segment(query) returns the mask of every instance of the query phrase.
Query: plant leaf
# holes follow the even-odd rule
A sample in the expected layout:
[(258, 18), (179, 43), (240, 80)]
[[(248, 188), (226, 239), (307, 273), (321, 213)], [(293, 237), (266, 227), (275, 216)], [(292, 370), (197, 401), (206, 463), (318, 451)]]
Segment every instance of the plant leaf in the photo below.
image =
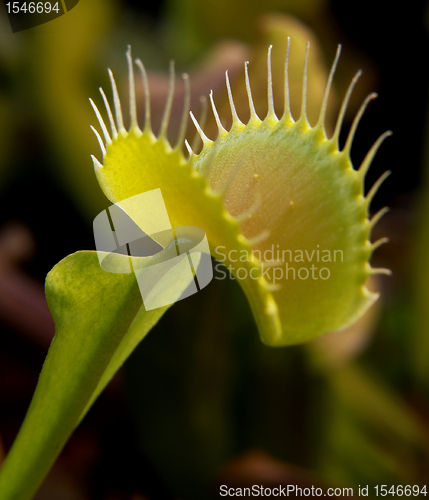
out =
[[(365, 286), (372, 274), (389, 273), (386, 269), (372, 269), (369, 263), (373, 252), (384, 240), (372, 243), (370, 239), (372, 229), (378, 218), (370, 221), (368, 217), (371, 200), (386, 176), (382, 176), (365, 197), (363, 190), (365, 175), (379, 146), (390, 133), (383, 134), (369, 151), (358, 170), (354, 169), (350, 159), (350, 151), (355, 131), (365, 107), (374, 95), (368, 97), (357, 114), (345, 145), (340, 150), (339, 133), (350, 95), (360, 73), (353, 80), (345, 97), (333, 136), (328, 139), (325, 129), (326, 114), (329, 91), (339, 55), (339, 49), (330, 73), (317, 124), (311, 128), (306, 116), (307, 72), (305, 68), (301, 115), (295, 123), (287, 105), (280, 120), (275, 114), (271, 83), (268, 91), (268, 114), (262, 121), (255, 112), (246, 66), (246, 86), (251, 117), (246, 125), (239, 120), (227, 76), (227, 86), (233, 123), (229, 131), (224, 128), (211, 95), (213, 111), (218, 127), (218, 135), (214, 142), (207, 137), (193, 116), (194, 123), (203, 142), (203, 149), (196, 155), (191, 149), (189, 158), (185, 159), (179, 146), (172, 148), (165, 136), (169, 112), (158, 137), (153, 136), (148, 107), (143, 131), (138, 127), (134, 91), (134, 76), (130, 48), (127, 53), (130, 92), (129, 109), (132, 123), (128, 131), (124, 128), (121, 105), (116, 85), (112, 75), (112, 87), (116, 117), (115, 125), (108, 102), (104, 99), (111, 128), (111, 137), (95, 103), (94, 108), (104, 135), (104, 143), (97, 131), (103, 155), (102, 163), (93, 157), (97, 179), (106, 196), (128, 213), (142, 230), (149, 234), (143, 208), (135, 211), (138, 217), (128, 211), (128, 198), (160, 187), (172, 225), (198, 226), (206, 232), (213, 256), (225, 264), (239, 282), (250, 304), (263, 342), (274, 347), (305, 342), (327, 333), (340, 330), (356, 321), (378, 297)], [(268, 78), (271, 82), (271, 47), (268, 52)], [(174, 78), (172, 74), (167, 110), (173, 94)], [(285, 93), (289, 95), (288, 78), (285, 76)], [(144, 85), (148, 87), (144, 69), (141, 63)], [(151, 102), (148, 88), (145, 102)]]
[[(145, 312), (134, 274), (116, 274), (103, 271), (100, 266), (96, 252), (84, 251), (70, 255), (55, 266), (47, 276), (46, 285), (46, 297), (56, 325), (56, 333), (47, 357), (32, 401), (22, 428), (0, 472), (0, 499), (26, 500), (32, 497), (71, 434), (97, 397), (138, 343), (157, 322), (169, 306)], [(189, 283), (180, 277), (180, 269), (177, 265), (176, 276), (171, 277), (171, 285), (177, 292), (178, 298)], [(129, 257), (117, 254), (117, 259), (127, 259)], [(157, 255), (148, 260), (163, 258)]]

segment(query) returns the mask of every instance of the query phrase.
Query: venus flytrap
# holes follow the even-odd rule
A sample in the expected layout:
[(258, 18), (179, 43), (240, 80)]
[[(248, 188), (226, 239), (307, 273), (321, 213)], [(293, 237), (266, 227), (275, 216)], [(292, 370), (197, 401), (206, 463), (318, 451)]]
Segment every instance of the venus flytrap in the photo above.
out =
[[(268, 55), (268, 115), (261, 121), (254, 108), (246, 62), (245, 77), (251, 118), (246, 125), (241, 122), (236, 112), (228, 76), (226, 80), (233, 123), (229, 131), (225, 130), (218, 115), (212, 92), (210, 101), (218, 129), (216, 141), (209, 140), (191, 112), (191, 117), (203, 143), (202, 151), (196, 155), (187, 143), (189, 157), (185, 160), (178, 143), (173, 150), (165, 137), (174, 83), (173, 77), (160, 135), (155, 139), (151, 130), (147, 79), (143, 65), (138, 61), (146, 92), (146, 119), (143, 131), (138, 127), (134, 93), (134, 77), (130, 51), (128, 55), (130, 110), (131, 127), (127, 132), (123, 126), (122, 109), (114, 80), (111, 75), (116, 117), (115, 123), (108, 101), (102, 93), (111, 128), (111, 137), (99, 112), (95, 107), (105, 141), (97, 134), (103, 153), (103, 163), (93, 158), (96, 174), (103, 191), (111, 201), (120, 205), (122, 200), (140, 193), (161, 187), (172, 224), (202, 227), (206, 231), (214, 258), (219, 256), (218, 248), (222, 248), (226, 266), (236, 269), (227, 256), (234, 250), (249, 256), (240, 264), (253, 279), (238, 279), (251, 305), (263, 341), (270, 345), (285, 345), (304, 341), (343, 328), (356, 320), (378, 297), (364, 286), (370, 274), (389, 273), (383, 269), (371, 269), (369, 262), (372, 253), (385, 239), (371, 244), (370, 232), (384, 210), (369, 221), (368, 216), (370, 202), (388, 173), (384, 174), (365, 197), (362, 192), (365, 175), (380, 144), (391, 132), (384, 133), (369, 151), (358, 170), (354, 170), (350, 158), (351, 145), (360, 119), (368, 103), (376, 95), (371, 93), (359, 110), (343, 149), (339, 150), (339, 135), (349, 98), (360, 73), (351, 82), (341, 108), (333, 136), (327, 139), (324, 124), (330, 89), (339, 55), (339, 48), (329, 76), (317, 124), (312, 129), (306, 117), (307, 65), (305, 60), (301, 112), (300, 118), (295, 122), (290, 114), (287, 58), (284, 83), (285, 106), (283, 115), (279, 120), (275, 113), (272, 88), (270, 47)], [(275, 267), (286, 279), (289, 263), (262, 259), (271, 249), (292, 251), (300, 249), (313, 256), (322, 250), (331, 255), (342, 254), (341, 262), (324, 261), (325, 279), (293, 279), (292, 270), (289, 278), (273, 284), (265, 267)]]
[[(350, 160), (350, 149), (358, 123), (372, 95), (362, 104), (344, 146), (340, 151), (338, 142), (346, 107), (359, 74), (352, 81), (344, 99), (332, 137), (327, 139), (324, 124), (330, 89), (339, 55), (338, 51), (329, 76), (317, 124), (311, 128), (306, 116), (307, 58), (305, 64), (300, 118), (295, 122), (290, 114), (288, 76), (288, 47), (285, 69), (284, 89), (285, 103), (283, 117), (276, 117), (272, 90), (271, 47), (268, 52), (268, 114), (263, 120), (258, 117), (254, 108), (246, 62), (245, 79), (251, 119), (244, 125), (237, 115), (227, 74), (226, 82), (233, 122), (229, 131), (224, 129), (211, 93), (210, 100), (219, 134), (214, 141), (208, 138), (193, 115), (192, 120), (203, 142), (202, 150), (196, 154), (186, 142), (189, 156), (185, 157), (182, 147), (189, 113), (189, 85), (185, 99), (182, 123), (177, 142), (173, 147), (166, 137), (174, 90), (174, 70), (170, 68), (170, 89), (159, 134), (155, 136), (151, 128), (149, 84), (143, 63), (136, 61), (145, 91), (145, 123), (142, 130), (138, 123), (133, 65), (130, 48), (128, 54), (130, 127), (125, 129), (119, 95), (113, 75), (109, 70), (113, 94), (113, 113), (105, 93), (100, 89), (106, 111), (108, 128), (97, 106), (91, 100), (102, 134), (93, 128), (102, 150), (102, 161), (93, 157), (94, 168), (101, 188), (110, 201), (120, 206), (130, 197), (155, 189), (161, 189), (172, 226), (194, 226), (205, 229), (214, 258), (226, 256), (225, 264), (232, 268), (249, 301), (263, 341), (274, 346), (303, 342), (345, 327), (359, 317), (378, 298), (365, 287), (369, 275), (388, 271), (369, 267), (371, 253), (386, 240), (370, 243), (371, 230), (385, 210), (368, 220), (369, 204), (386, 174), (373, 187), (367, 195), (362, 194), (364, 177), (379, 146), (389, 132), (382, 135), (370, 150), (358, 170), (354, 170)], [(168, 307), (145, 312), (133, 274), (110, 274), (100, 269), (96, 252), (78, 252), (61, 261), (47, 276), (46, 295), (57, 329), (26, 419), (9, 455), (0, 471), (0, 500), (31, 498), (69, 437), (96, 398), (138, 343), (156, 323)], [(324, 250), (330, 255), (341, 252), (341, 261), (325, 260), (322, 265), (329, 271), (329, 279), (289, 279), (284, 258), (264, 259), (271, 248), (294, 252), (300, 250), (312, 256)], [(178, 298), (189, 283), (177, 272), (169, 281)], [(246, 255), (240, 264), (247, 272), (247, 279), (241, 279), (230, 252)], [(274, 282), (270, 269), (282, 270), (282, 279)], [(145, 221), (139, 216), (139, 226), (145, 231)], [(151, 259), (142, 257), (141, 266), (147, 265)], [(129, 258), (118, 254), (118, 262)], [(164, 247), (168, 242), (158, 240)]]

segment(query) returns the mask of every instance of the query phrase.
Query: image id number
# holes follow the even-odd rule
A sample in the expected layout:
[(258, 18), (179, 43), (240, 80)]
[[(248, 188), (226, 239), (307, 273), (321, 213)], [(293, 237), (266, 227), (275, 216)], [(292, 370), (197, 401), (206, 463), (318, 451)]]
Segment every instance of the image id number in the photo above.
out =
[(9, 14), (14, 13), (16, 14), (21, 13), (31, 13), (29, 14), (38, 13), (50, 13), (51, 11), (59, 13), (60, 9), (59, 6), (59, 2), (52, 4), (49, 2), (28, 2), (30, 3), (24, 2), (21, 5), (21, 2), (8, 2), (6, 5)]

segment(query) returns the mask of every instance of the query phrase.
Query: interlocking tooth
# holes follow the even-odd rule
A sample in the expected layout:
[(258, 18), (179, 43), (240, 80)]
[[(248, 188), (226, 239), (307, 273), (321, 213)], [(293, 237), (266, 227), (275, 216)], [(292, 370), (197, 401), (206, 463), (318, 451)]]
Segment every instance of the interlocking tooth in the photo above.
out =
[(381, 135), (373, 145), (366, 155), (359, 168), (358, 171), (362, 179), (364, 179), (367, 172), (376, 153), (384, 140), (388, 137), (392, 135), (392, 131), (387, 131)]
[(258, 190), (256, 193), (256, 199), (249, 209), (242, 212), (238, 215), (233, 218), (238, 222), (242, 222), (254, 216), (254, 215), (259, 209), (262, 205), (262, 197)]
[(370, 304), (374, 304), (380, 297), (381, 296), (380, 292), (373, 292), (369, 290), (365, 285), (364, 287), (363, 285), (362, 290), (364, 297), (366, 297), (370, 299)]
[(381, 246), (389, 242), (389, 238), (385, 237), (384, 237), (372, 243), (371, 244), (371, 248), (372, 252), (373, 252)]
[(271, 233), (269, 229), (265, 229), (257, 236), (252, 238), (248, 238), (241, 234), (236, 238), (240, 241), (240, 242), (249, 246), (252, 247), (268, 239)]
[(205, 134), (201, 128), (198, 122), (192, 112), (190, 112), (190, 116), (200, 137), (203, 142), (204, 145), (213, 143)]
[(370, 101), (375, 99), (378, 95), (375, 93), (370, 93), (364, 101), (354, 119), (346, 141), (343, 151), (349, 154), (354, 137), (358, 126), (364, 112)]
[(220, 200), (221, 196), (218, 192), (214, 191), (211, 186), (207, 183), (204, 189), (204, 192), (208, 197), (213, 198)]
[(151, 120), (150, 97), (150, 91), (147, 74), (145, 67), (140, 59), (136, 59), (135, 62), (139, 69), (141, 74), (144, 89), (145, 97), (145, 123), (144, 130), (151, 135), (153, 134), (152, 129)]
[(371, 268), (370, 271), (370, 275), (385, 275), (390, 276), (392, 275), (392, 271), (390, 269), (384, 268)]
[(89, 100), (93, 108), (95, 113), (103, 132), (105, 138), (106, 144), (110, 144), (111, 143), (111, 139), (106, 127), (103, 119), (97, 107), (90, 97), (90, 99)]
[(242, 155), (235, 165), (231, 172), (229, 174), (220, 191), (219, 191), (221, 195), (225, 195), (236, 178), (238, 174), (244, 163), (244, 156)]
[(193, 158), (195, 155), (190, 145), (189, 146), (189, 142), (185, 139), (185, 146), (189, 154), (189, 159)]
[(103, 165), (94, 157), (96, 156), (91, 155), (91, 158), (93, 162), (94, 168), (103, 168)]
[(282, 289), (282, 285), (280, 284), (275, 284), (267, 282), (264, 286), (268, 292), (276, 292), (281, 290)]
[(126, 134), (126, 130), (123, 123), (123, 120), (121, 104), (116, 84), (112, 71), (108, 67), (108, 72), (112, 88), (114, 103), (115, 112), (116, 118), (117, 129), (119, 133)]
[(272, 345), (280, 344), (281, 340), (282, 332), (282, 326), (278, 306), (273, 296), (269, 293), (266, 297), (265, 302), (265, 306), (264, 311), (267, 317), (271, 324), (270, 329), (270, 341)]
[(90, 126), (91, 130), (93, 131), (96, 136), (100, 146), (104, 158), (105, 153), (106, 155), (106, 150), (103, 142), (101, 137), (96, 129), (91, 125)]
[(288, 121), (293, 121), (291, 114), (290, 105), (289, 81), (288, 73), (289, 67), (290, 42), (290, 37), (288, 37), (288, 43), (285, 61), (284, 89), (284, 112), (281, 120)]
[[(212, 146), (212, 147), (209, 148), (207, 158), (203, 165), (202, 169), (200, 170), (201, 174), (207, 178), (209, 177), (210, 171), (211, 168), (215, 158), (217, 155), (219, 148), (219, 142), (214, 142)], [(215, 195), (220, 198), (223, 196), (223, 191), (217, 192), (219, 191), (215, 191), (210, 188), (210, 189), (212, 193), (211, 194)]]
[(179, 131), (178, 137), (176, 143), (175, 149), (181, 148), (185, 138), (188, 121), (189, 112), (190, 106), (190, 83), (188, 74), (184, 73), (182, 76), (184, 83), (184, 93), (185, 95), (184, 100), (184, 104), (180, 126)]
[(251, 246), (254, 246), (268, 239), (271, 233), (271, 231), (267, 229), (264, 229), (258, 236), (248, 239), (249, 242)]
[(140, 131), (138, 124), (137, 117), (136, 99), (135, 90), (135, 84), (133, 66), (131, 52), (131, 46), (129, 45), (126, 53), (128, 68), (129, 90), (129, 96), (130, 118), (130, 129), (138, 130)]
[(273, 89), (272, 77), (271, 58), (272, 45), (270, 45), (268, 49), (267, 65), (268, 81), (268, 110), (267, 117), (271, 117), (277, 119), (274, 108)]
[(174, 65), (174, 61), (170, 61), (170, 67), (169, 88), (168, 95), (164, 112), (159, 133), (158, 138), (163, 138), (167, 139), (167, 131), (169, 123), (171, 112), (172, 105), (174, 94), (175, 78)]
[(389, 208), (387, 207), (385, 207), (381, 209), (370, 219), (370, 225), (371, 231), (374, 227), (384, 215), (388, 212), (389, 212)]
[[(198, 121), (199, 125), (200, 123), (200, 128), (203, 129), (205, 125), (207, 118), (208, 104), (206, 96), (202, 95), (201, 97), (200, 95), (200, 115)], [(200, 136), (196, 130), (192, 143), (192, 148), (195, 152), (198, 148), (200, 140)]]
[(118, 133), (116, 127), (110, 105), (104, 92), (102, 88), (100, 86), (99, 90), (103, 100), (108, 116), (112, 134), (112, 135), (115, 140), (118, 136)]
[(308, 73), (308, 56), (309, 52), (310, 42), (307, 42), (305, 60), (304, 64), (303, 79), (302, 97), (301, 110), (299, 121), (303, 121), (308, 122), (306, 109), (307, 107), (307, 95)]
[(235, 106), (233, 99), (230, 83), (228, 74), (227, 70), (225, 74), (226, 76), (226, 83), (229, 101), (230, 106), (232, 115), (233, 125), (237, 123), (242, 123), (237, 114)]
[(260, 121), (255, 109), (251, 90), (249, 76), (248, 71), (248, 67), (249, 61), (245, 61), (245, 75), (246, 89), (248, 98), (250, 113), (250, 120), (255, 120), (255, 119)]
[(216, 107), (214, 101), (213, 94), (213, 90), (211, 90), (209, 96), (212, 109), (213, 113), (218, 129), (219, 136), (225, 135), (225, 133), (227, 133), (226, 129), (224, 128), (222, 124)]
[(332, 139), (336, 144), (338, 150), (339, 148), (339, 138), (345, 114), (352, 94), (354, 88), (356, 84), (362, 73), (360, 69), (354, 77), (349, 85), (341, 106), (336, 123), (335, 129), (332, 138)]
[(329, 96), (332, 85), (333, 79), (341, 52), (341, 45), (338, 45), (335, 58), (330, 71), (325, 89), (318, 121), (315, 127), (321, 128), (325, 131), (325, 122), (328, 100)]
[(382, 184), (387, 178), (391, 173), (391, 171), (385, 171), (374, 184), (369, 191), (365, 198), (368, 208), (370, 204), (375, 195)]

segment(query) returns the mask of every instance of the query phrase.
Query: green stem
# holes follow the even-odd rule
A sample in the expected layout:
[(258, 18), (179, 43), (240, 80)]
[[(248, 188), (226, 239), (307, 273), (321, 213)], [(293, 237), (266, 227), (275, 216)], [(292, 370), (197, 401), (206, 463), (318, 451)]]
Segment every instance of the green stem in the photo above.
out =
[(100, 269), (96, 252), (79, 252), (64, 259), (49, 273), (46, 284), (46, 292), (49, 306), (56, 322), (56, 334), (43, 367), (37, 387), (23, 425), (0, 471), (0, 500), (28, 500), (32, 498), (67, 441), (96, 398), (137, 344), (157, 322), (168, 307), (148, 312), (144, 310), (134, 274), (110, 274)]

